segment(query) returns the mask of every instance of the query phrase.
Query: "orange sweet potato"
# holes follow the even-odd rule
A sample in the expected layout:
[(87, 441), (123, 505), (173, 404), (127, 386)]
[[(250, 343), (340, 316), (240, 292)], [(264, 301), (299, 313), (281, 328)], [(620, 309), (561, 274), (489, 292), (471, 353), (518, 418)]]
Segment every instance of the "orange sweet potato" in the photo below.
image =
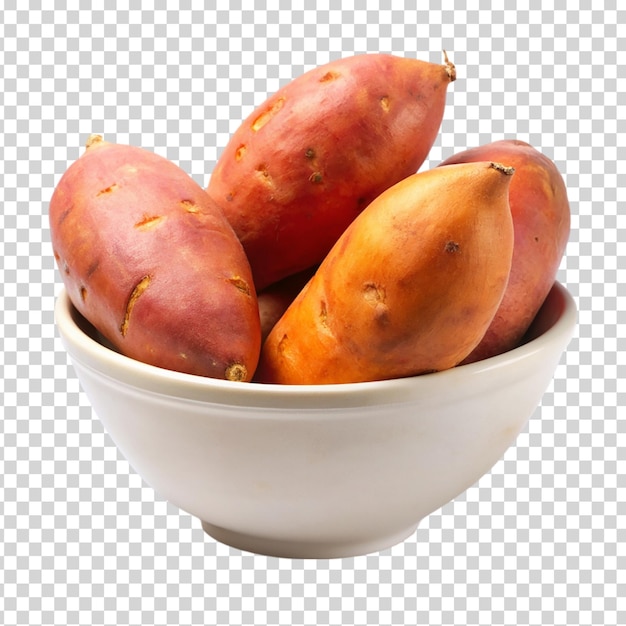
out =
[(514, 250), (509, 282), (501, 304), (493, 320), (480, 343), (463, 362), (473, 362), (508, 351), (519, 344), (550, 290), (554, 282), (570, 234), (570, 210), (565, 183), (555, 163), (531, 145), (519, 140), (501, 140), (461, 152), (448, 158), (442, 165), (467, 162), (490, 160), (505, 162), (515, 168), (516, 172), (509, 189), (509, 199), (514, 227)]
[(263, 346), (256, 378), (261, 382), (291, 384), (325, 384), (388, 379), (442, 370), (455, 366), (470, 353), (483, 336), (501, 300), (509, 275), (513, 245), (513, 229), (507, 195), (513, 170), (500, 164), (485, 162), (437, 168), (412, 175), (381, 194), (353, 221), (321, 264), (317, 272), (274, 327)]
[(163, 157), (142, 148), (110, 143), (95, 135), (90, 137), (86, 150), (62, 176), (50, 200), (49, 215), (53, 250), (64, 282), (74, 305), (122, 354), (150, 364), (183, 372), (239, 381), (250, 380), (257, 364), (261, 342), (257, 302), (250, 267), (240, 242), (219, 208), (214, 205), (204, 189), (175, 164)]
[(242, 243), (250, 261), (256, 286), (259, 291), (284, 277), (318, 264), (351, 221), (382, 191), (419, 169), (433, 144), (441, 124), (448, 86), (456, 77), (454, 65), (446, 59), (443, 65), (383, 54), (364, 54), (337, 60), (309, 71), (291, 81), (259, 106), (237, 129), (223, 151), (210, 178), (207, 191), (222, 208)]

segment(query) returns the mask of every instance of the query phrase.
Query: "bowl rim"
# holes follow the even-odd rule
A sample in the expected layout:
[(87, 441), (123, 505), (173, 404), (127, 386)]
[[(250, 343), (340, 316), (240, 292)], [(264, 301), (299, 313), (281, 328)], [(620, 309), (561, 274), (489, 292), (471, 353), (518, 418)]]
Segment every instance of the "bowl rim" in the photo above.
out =
[(542, 307), (548, 302), (558, 310), (549, 326), (536, 337), (509, 351), (484, 360), (462, 365), (443, 371), (417, 376), (378, 381), (316, 385), (281, 385), (253, 382), (234, 382), (178, 372), (147, 364), (124, 355), (102, 344), (81, 328), (80, 323), (90, 326), (73, 305), (66, 288), (62, 287), (56, 299), (54, 313), (57, 330), (70, 358), (74, 363), (131, 388), (137, 388), (159, 395), (204, 403), (261, 408), (342, 408), (401, 403), (425, 391), (430, 395), (453, 388), (461, 382), (465, 384), (491, 370), (505, 366), (513, 367), (521, 361), (530, 359), (550, 343), (556, 342), (564, 349), (569, 341), (577, 322), (577, 307), (572, 295), (560, 282), (555, 281)]

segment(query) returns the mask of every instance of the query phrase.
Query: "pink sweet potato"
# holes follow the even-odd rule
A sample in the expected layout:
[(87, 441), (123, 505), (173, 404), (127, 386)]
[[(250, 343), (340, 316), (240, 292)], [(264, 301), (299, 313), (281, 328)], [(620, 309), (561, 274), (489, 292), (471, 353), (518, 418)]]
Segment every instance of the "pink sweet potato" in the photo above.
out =
[(353, 219), (381, 192), (419, 169), (429, 152), (440, 128), (445, 106), (447, 87), (456, 77), (455, 67), (446, 57), (443, 65), (385, 54), (364, 54), (337, 60), (309, 71), (287, 84), (258, 107), (238, 128), (223, 151), (210, 178), (208, 192), (225, 213), (242, 243), (250, 261), (256, 286), (258, 290), (287, 276), (318, 264)]
[(261, 331), (262, 341), (264, 341), (274, 326), (290, 305), (298, 294), (315, 272), (316, 266), (287, 277), (267, 287), (258, 293), (257, 296), (261, 326)]
[(565, 183), (555, 163), (531, 145), (519, 140), (501, 140), (455, 154), (444, 161), (441, 165), (488, 160), (494, 160), (504, 162), (514, 167), (516, 173), (510, 184), (509, 197), (515, 236), (511, 272), (506, 292), (494, 319), (480, 343), (464, 362), (468, 363), (484, 359), (510, 350), (519, 344), (553, 285), (570, 234), (570, 210)]
[(204, 189), (171, 161), (142, 148), (104, 142), (100, 136), (91, 136), (86, 151), (62, 176), (50, 200), (49, 215), (53, 251), (71, 301), (82, 315), (89, 321), (123, 354), (146, 363), (182, 372), (239, 381), (250, 380), (255, 370), (260, 350), (260, 327), (256, 297), (250, 267), (240, 242), (221, 211), (211, 200)]

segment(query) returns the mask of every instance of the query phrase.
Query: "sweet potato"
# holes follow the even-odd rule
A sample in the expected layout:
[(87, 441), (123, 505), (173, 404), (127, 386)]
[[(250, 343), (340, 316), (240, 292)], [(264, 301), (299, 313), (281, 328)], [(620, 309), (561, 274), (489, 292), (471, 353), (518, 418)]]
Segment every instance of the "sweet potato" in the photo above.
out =
[(272, 330), (264, 344), (256, 377), (261, 382), (291, 384), (327, 384), (388, 379), (442, 370), (455, 366), (470, 353), (484, 334), (502, 298), (510, 269), (514, 234), (507, 193), (513, 169), (489, 162), (435, 168), (408, 177), (381, 194), (355, 219), (328, 254), (313, 277)]
[(287, 277), (267, 287), (257, 294), (261, 327), (261, 332), (262, 342), (266, 339), (273, 327), (293, 301), (300, 291), (312, 276), (316, 268), (314, 267)]
[(208, 192), (222, 208), (242, 243), (250, 261), (257, 291), (291, 274), (318, 264), (351, 221), (382, 191), (419, 169), (433, 144), (441, 124), (448, 86), (456, 77), (454, 65), (446, 59), (443, 65), (383, 54), (364, 54), (337, 60), (304, 73), (283, 87), (256, 109), (233, 134), (210, 177)]
[(89, 321), (123, 354), (146, 363), (182, 372), (240, 381), (250, 380), (257, 364), (261, 341), (256, 294), (249, 265), (241, 244), (220, 209), (214, 205), (204, 189), (175, 164), (163, 157), (142, 148), (110, 143), (95, 135), (90, 137), (86, 151), (63, 174), (50, 200), (49, 215), (53, 250), (71, 301), (82, 315)]
[(516, 172), (509, 189), (509, 199), (514, 228), (514, 247), (511, 271), (508, 285), (501, 304), (493, 320), (481, 342), (463, 362), (467, 363), (477, 361), (508, 351), (519, 344), (554, 283), (570, 234), (570, 210), (565, 183), (555, 163), (531, 145), (519, 140), (501, 140), (458, 153), (445, 160), (441, 165), (488, 160), (502, 161), (514, 167)]

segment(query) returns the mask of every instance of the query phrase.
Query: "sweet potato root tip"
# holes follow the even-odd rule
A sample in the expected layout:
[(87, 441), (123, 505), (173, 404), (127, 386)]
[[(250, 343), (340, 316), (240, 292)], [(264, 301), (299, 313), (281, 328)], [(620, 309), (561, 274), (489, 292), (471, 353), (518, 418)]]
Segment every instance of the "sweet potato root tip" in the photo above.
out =
[(158, 216), (160, 215), (151, 216), (145, 215), (141, 220), (134, 224), (134, 227), (139, 230), (152, 230), (163, 222), (167, 218), (164, 216)]
[(444, 250), (445, 248), (445, 251), (452, 254), (457, 253), (460, 251), (460, 244), (454, 241), (448, 241), (445, 245)]
[(99, 191), (96, 195), (96, 197), (98, 197), (102, 195), (108, 195), (120, 187), (116, 184), (118, 183), (113, 183), (113, 184)]
[(337, 72), (331, 71), (327, 71), (319, 80), (319, 82), (323, 83), (325, 82), (329, 82), (337, 79), (341, 75)]
[(247, 145), (243, 144), (239, 146), (235, 152), (235, 160), (238, 162), (243, 158), (247, 151)]
[(501, 172), (505, 175), (510, 176), (514, 174), (515, 170), (513, 167), (506, 166), (500, 163), (495, 162), (491, 162), (489, 166)]
[(180, 203), (183, 209), (189, 213), (196, 214), (200, 212), (200, 210), (196, 203), (192, 200), (188, 199), (183, 199)]
[(449, 77), (450, 82), (454, 82), (456, 79), (456, 70), (455, 66), (449, 59), (446, 50), (443, 50), (444, 57), (444, 61), (446, 66), (446, 71)]
[(240, 382), (247, 380), (248, 375), (248, 371), (245, 365), (240, 363), (235, 363), (228, 366), (225, 371), (224, 375), (226, 380)]
[(390, 109), (389, 97), (388, 96), (384, 96), (380, 98), (380, 105), (381, 107), (384, 112), (388, 112)]
[(132, 311), (137, 301), (146, 290), (151, 282), (151, 275), (146, 275), (136, 284), (131, 293), (127, 302), (123, 320), (120, 326), (120, 330), (122, 337), (125, 337), (128, 331), (129, 324)]
[(102, 136), (98, 134), (92, 134), (88, 137), (85, 148), (88, 149), (95, 145), (102, 143), (103, 143), (104, 140)]
[(283, 106), (286, 98), (279, 98), (267, 109), (260, 114), (254, 121), (251, 126), (251, 129), (255, 132), (257, 132), (270, 121)]
[(249, 296), (251, 295), (251, 289), (249, 283), (239, 276), (235, 276), (227, 280), (240, 291), (245, 294)]

